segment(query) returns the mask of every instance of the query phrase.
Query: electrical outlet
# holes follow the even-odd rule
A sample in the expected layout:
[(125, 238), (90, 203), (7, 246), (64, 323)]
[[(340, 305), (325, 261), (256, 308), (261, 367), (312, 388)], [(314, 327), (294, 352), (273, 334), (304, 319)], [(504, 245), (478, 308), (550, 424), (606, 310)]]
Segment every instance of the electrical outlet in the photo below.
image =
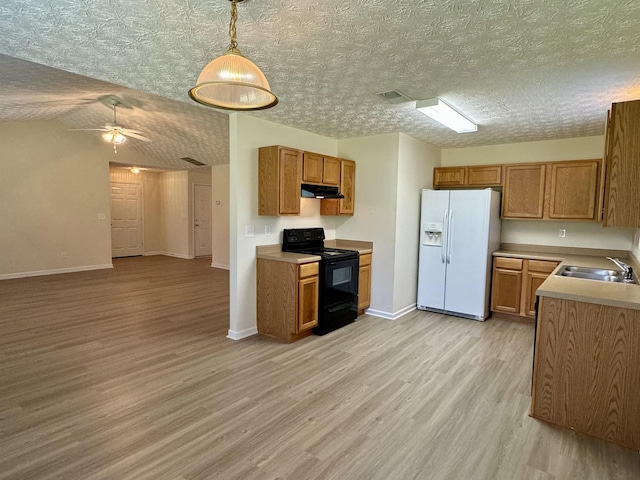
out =
[(566, 236), (566, 229), (560, 229), (559, 232), (559, 237), (561, 238), (565, 238)]
[(254, 235), (254, 226), (252, 225), (246, 225), (245, 228), (245, 237), (253, 237)]
[(270, 236), (271, 234), (271, 226), (269, 225), (265, 225), (264, 230), (265, 237), (266, 236)]

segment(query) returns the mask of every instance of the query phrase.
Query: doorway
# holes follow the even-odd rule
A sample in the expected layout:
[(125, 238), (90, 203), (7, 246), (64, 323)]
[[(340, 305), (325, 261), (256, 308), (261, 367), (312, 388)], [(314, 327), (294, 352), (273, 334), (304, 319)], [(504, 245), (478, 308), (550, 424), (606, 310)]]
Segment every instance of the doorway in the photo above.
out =
[(194, 184), (193, 196), (194, 214), (194, 253), (196, 257), (207, 256), (212, 256), (212, 189), (210, 185), (202, 185)]
[(144, 254), (143, 245), (142, 197), (142, 187), (140, 184), (118, 183), (111, 182), (111, 222), (112, 256), (114, 258), (119, 257), (136, 256)]

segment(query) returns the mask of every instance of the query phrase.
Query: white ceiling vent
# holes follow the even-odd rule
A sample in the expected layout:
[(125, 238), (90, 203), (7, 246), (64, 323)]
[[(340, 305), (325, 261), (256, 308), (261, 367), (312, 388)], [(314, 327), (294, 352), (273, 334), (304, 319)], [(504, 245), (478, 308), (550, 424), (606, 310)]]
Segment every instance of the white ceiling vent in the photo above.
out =
[(382, 92), (375, 94), (383, 99), (392, 104), (398, 104), (405, 103), (413, 101), (412, 99), (401, 92), (397, 90), (391, 90), (389, 91)]

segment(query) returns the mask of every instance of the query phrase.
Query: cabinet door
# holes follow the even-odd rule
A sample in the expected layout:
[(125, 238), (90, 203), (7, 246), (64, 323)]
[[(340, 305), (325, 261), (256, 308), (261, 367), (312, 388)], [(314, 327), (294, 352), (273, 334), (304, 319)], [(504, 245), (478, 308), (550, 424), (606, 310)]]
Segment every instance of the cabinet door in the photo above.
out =
[(314, 276), (299, 280), (298, 285), (298, 304), (297, 333), (304, 331), (317, 326), (318, 322), (318, 308), (319, 286), (319, 276)]
[(323, 168), (324, 158), (320, 155), (308, 152), (303, 152), (303, 160), (302, 181), (309, 183), (323, 183)]
[(502, 218), (543, 218), (543, 211), (545, 187), (545, 164), (511, 164), (504, 167), (505, 174), (502, 201)]
[(490, 166), (466, 167), (466, 180), (465, 185), (472, 186), (502, 186), (501, 179), (502, 165), (494, 165)]
[(617, 103), (612, 104), (606, 170), (605, 204), (604, 225), (614, 227), (636, 228), (640, 227), (640, 189), (638, 183), (640, 176), (640, 141), (638, 141), (638, 133), (640, 129), (640, 100), (627, 102)]
[(434, 168), (433, 177), (433, 184), (434, 188), (438, 187), (442, 187), (463, 186), (465, 183), (465, 167), (443, 167), (439, 168)]
[(494, 262), (492, 285), (492, 291), (491, 310), (518, 314), (520, 311), (521, 291), (522, 285), (522, 273), (523, 259), (495, 257)]
[(355, 162), (348, 160), (341, 160), (341, 183), (340, 192), (344, 195), (344, 199), (340, 199), (340, 209), (339, 211), (340, 215), (354, 215), (355, 175)]
[(535, 317), (535, 313), (536, 291), (544, 281), (548, 278), (548, 274), (529, 271), (527, 275), (525, 291), (526, 298), (525, 302), (524, 315), (531, 317)]
[(364, 310), (370, 306), (371, 276), (371, 254), (360, 255), (359, 279), (358, 288), (358, 310)]
[(322, 183), (329, 185), (336, 185), (336, 186), (340, 184), (340, 174), (341, 166), (340, 159), (332, 157), (326, 157), (325, 155), (323, 165), (323, 174)]
[(555, 162), (550, 164), (551, 173), (549, 189), (549, 210), (548, 217), (554, 219), (574, 219), (593, 220), (596, 216), (596, 202), (598, 194), (598, 174), (601, 161), (595, 160), (564, 162)]
[(300, 151), (282, 148), (279, 154), (279, 215), (300, 215), (300, 190), (302, 163), (302, 156)]

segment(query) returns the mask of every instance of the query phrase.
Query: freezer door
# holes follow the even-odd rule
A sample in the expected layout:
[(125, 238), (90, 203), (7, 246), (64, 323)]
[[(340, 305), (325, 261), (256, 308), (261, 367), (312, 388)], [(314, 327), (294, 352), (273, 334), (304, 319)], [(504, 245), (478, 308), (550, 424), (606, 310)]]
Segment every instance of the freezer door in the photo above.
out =
[(447, 270), (445, 288), (445, 310), (481, 318), (485, 315), (487, 279), (489, 222), (491, 199), (491, 190), (466, 190), (464, 191), (452, 191), (450, 197), (450, 210), (448, 224)]
[[(420, 242), (419, 259), (417, 307), (421, 308), (444, 309), (446, 260), (445, 254), (447, 217), (449, 209), (449, 191), (423, 190), (421, 204)], [(439, 229), (441, 223), (442, 227), (441, 238), (437, 241), (429, 237), (429, 232)]]

